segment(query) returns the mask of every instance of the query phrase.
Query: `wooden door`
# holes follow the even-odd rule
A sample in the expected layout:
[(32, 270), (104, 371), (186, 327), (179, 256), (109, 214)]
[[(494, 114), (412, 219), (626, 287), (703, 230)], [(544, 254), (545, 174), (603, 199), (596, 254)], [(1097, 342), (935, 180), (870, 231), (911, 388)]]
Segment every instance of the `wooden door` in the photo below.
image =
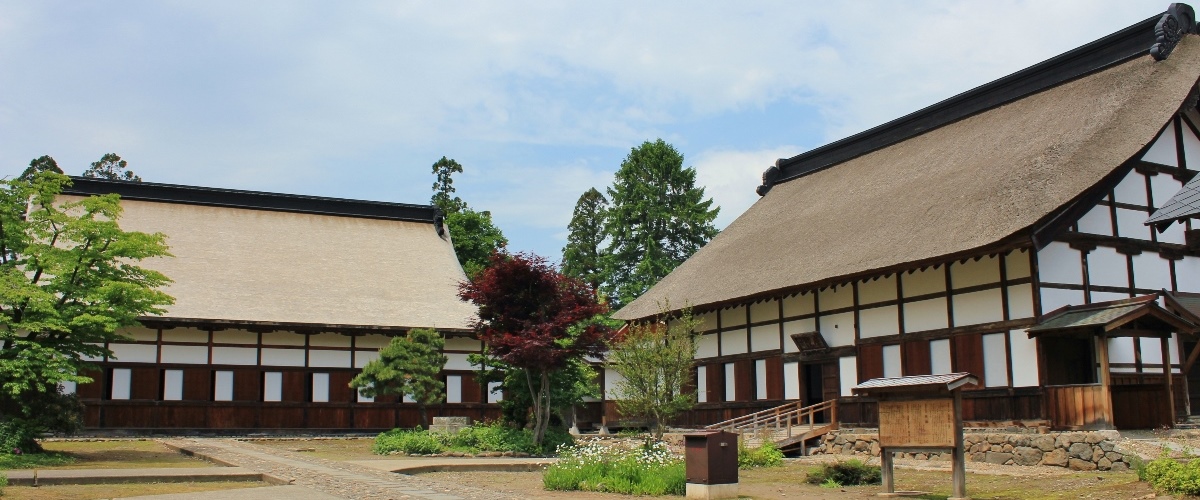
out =
[[(1200, 368), (1193, 366), (1191, 370), (1186, 375), (1186, 382), (1188, 393), (1189, 405), (1192, 415), (1196, 415), (1200, 414)], [(1187, 358), (1196, 346), (1197, 342), (1187, 341), (1183, 343), (1183, 360)]]

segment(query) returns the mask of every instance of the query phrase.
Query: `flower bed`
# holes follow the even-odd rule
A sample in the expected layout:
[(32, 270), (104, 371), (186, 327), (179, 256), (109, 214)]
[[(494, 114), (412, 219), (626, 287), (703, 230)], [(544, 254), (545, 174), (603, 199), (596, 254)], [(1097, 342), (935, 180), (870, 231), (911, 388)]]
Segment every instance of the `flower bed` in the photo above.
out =
[(558, 450), (559, 462), (547, 468), (543, 476), (544, 487), (549, 490), (610, 492), (631, 495), (683, 495), (685, 491), (685, 468), (683, 458), (672, 453), (666, 443), (649, 439), (640, 445), (630, 447), (624, 442), (613, 442), (596, 439), (581, 442), (575, 445), (560, 446)]

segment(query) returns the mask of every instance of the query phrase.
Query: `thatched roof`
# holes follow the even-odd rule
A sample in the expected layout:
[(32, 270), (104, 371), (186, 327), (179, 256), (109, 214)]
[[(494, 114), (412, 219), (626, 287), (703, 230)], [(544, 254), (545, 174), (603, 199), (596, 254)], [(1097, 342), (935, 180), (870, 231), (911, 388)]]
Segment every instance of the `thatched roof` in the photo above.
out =
[(164, 316), (167, 321), (202, 323), (208, 322), (268, 326), (275, 324), (312, 329), (330, 329), (432, 327), (450, 330), (466, 329), (475, 309), (457, 298), (457, 284), (465, 278), (449, 240), (439, 235), (434, 222), (441, 223), (432, 207), (144, 183), (136, 184), (76, 178), (68, 193), (79, 194), (114, 192), (121, 194), (124, 214), (120, 222), (123, 229), (166, 233), (173, 258), (146, 260), (142, 264), (162, 272), (175, 281), (165, 291), (177, 299)]
[(1157, 62), (1148, 55), (1128, 59), (1095, 72), (929, 130), (853, 158), (781, 182), (691, 258), (638, 299), (617, 312), (616, 317), (629, 320), (656, 315), (659, 303), (700, 307), (725, 304), (831, 283), (842, 279), (982, 249), (1023, 234), (1082, 195), (1146, 146), (1185, 100), (1200, 76), (1200, 38), (1187, 34), (1167, 60)]

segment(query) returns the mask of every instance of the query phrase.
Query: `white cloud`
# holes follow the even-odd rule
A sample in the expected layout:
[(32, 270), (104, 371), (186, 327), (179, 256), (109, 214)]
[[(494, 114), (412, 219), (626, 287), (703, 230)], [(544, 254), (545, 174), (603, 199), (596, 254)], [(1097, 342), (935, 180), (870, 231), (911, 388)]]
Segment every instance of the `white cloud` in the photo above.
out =
[(716, 226), (722, 229), (739, 216), (759, 198), (754, 189), (761, 183), (761, 173), (775, 163), (776, 159), (794, 156), (798, 150), (795, 146), (782, 146), (769, 149), (744, 151), (736, 150), (711, 150), (698, 153), (692, 165), (697, 170), (697, 184), (704, 187), (707, 193), (721, 209), (716, 220)]

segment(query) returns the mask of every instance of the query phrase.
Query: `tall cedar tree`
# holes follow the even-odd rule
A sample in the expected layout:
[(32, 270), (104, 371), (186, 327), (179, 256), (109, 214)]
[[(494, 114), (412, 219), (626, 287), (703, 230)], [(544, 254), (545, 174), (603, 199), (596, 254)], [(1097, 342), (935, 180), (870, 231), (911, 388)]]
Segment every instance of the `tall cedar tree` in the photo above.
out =
[(430, 329), (413, 329), (404, 337), (394, 337), (388, 345), (380, 349), (378, 358), (368, 363), (348, 384), (364, 396), (373, 397), (392, 395), (400, 397), (408, 396), (415, 400), (420, 412), (423, 427), (428, 428), (427, 406), (441, 402), (445, 385), (439, 375), (448, 358), (442, 352), (445, 342), (437, 331)]
[(719, 211), (710, 198), (704, 200), (704, 188), (695, 186), (696, 170), (683, 167), (684, 157), (670, 144), (659, 139), (634, 148), (622, 163), (608, 192), (611, 201), (606, 228), (610, 240), (606, 260), (608, 296), (617, 304), (628, 304), (668, 274), (718, 233), (713, 223)]
[(65, 174), (53, 158), (46, 154), (31, 161), (29, 167), (17, 178), (26, 181), (32, 181), (36, 174), (43, 172), (51, 172), (59, 174)]
[(82, 173), (82, 177), (100, 178), (112, 180), (132, 182), (142, 182), (142, 179), (132, 171), (127, 169), (128, 163), (115, 153), (109, 153), (102, 156), (99, 161), (91, 163), (90, 167)]
[(509, 254), (497, 252), (492, 255), (490, 265), (471, 281), (460, 284), (459, 297), (478, 306), (477, 319), (473, 326), (478, 338), (486, 344), (491, 354), (512, 366), (525, 370), (529, 393), (533, 394), (534, 432), (535, 443), (540, 445), (550, 420), (550, 374), (587, 355), (600, 356), (612, 334), (612, 329), (596, 318), (608, 311), (582, 281), (559, 274), (543, 257), (525, 253)]
[(490, 211), (473, 211), (461, 198), (454, 196), (453, 175), (463, 172), (463, 166), (456, 161), (444, 156), (432, 165), (432, 172), (435, 177), (431, 199), (431, 204), (440, 209), (445, 215), (444, 223), (450, 235), (457, 258), (468, 277), (473, 277), (486, 266), (493, 252), (503, 249), (507, 244), (507, 240), (499, 228), (494, 225)]
[(567, 244), (563, 249), (562, 273), (588, 283), (597, 293), (604, 280), (604, 274), (602, 245), (605, 237), (604, 219), (608, 201), (597, 189), (591, 188), (580, 196), (575, 207), (568, 227), (569, 231)]
[(677, 318), (670, 318), (664, 308), (657, 320), (650, 324), (632, 323), (622, 338), (613, 343), (606, 358), (609, 366), (623, 377), (615, 386), (618, 409), (625, 416), (646, 418), (656, 437), (661, 438), (665, 424), (680, 413), (692, 407), (696, 401), (694, 391), (688, 390), (696, 348), (693, 339), (693, 332), (700, 322), (691, 315), (690, 309), (684, 309)]
[(119, 328), (137, 325), (139, 316), (161, 314), (174, 299), (159, 289), (171, 281), (163, 274), (136, 265), (144, 259), (169, 257), (164, 235), (121, 230), (118, 222), (122, 213), (118, 195), (93, 196), (74, 201), (57, 199), (63, 188), (71, 183), (67, 176), (45, 169), (27, 178), (0, 182), (0, 290), (0, 372), (0, 435), (2, 442), (24, 441), (23, 450), (37, 449), (31, 438), (49, 430), (67, 430), (71, 423), (63, 411), (73, 405), (64, 402), (57, 389), (61, 382), (91, 383), (86, 373), (95, 366), (84, 360), (113, 355), (106, 345), (127, 338), (117, 333)]

